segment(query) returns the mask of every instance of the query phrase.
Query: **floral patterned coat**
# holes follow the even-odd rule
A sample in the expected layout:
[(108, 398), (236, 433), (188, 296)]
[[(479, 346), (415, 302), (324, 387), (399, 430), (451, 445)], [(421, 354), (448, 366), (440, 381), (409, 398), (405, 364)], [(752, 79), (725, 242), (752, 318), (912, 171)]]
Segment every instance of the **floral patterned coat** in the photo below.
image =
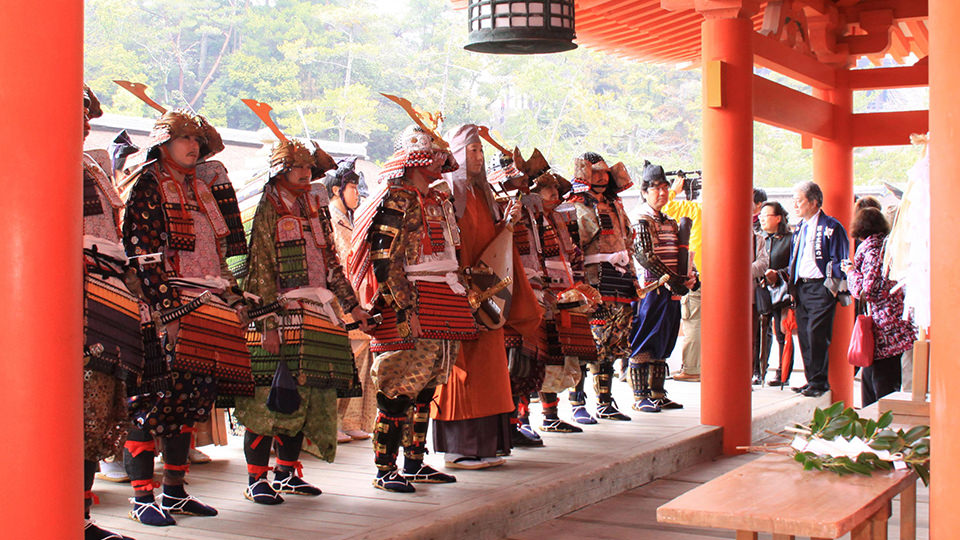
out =
[(902, 316), (904, 309), (902, 290), (891, 292), (895, 282), (885, 278), (882, 271), (882, 248), (884, 235), (877, 234), (869, 237), (860, 244), (855, 253), (852, 269), (847, 273), (849, 291), (854, 297), (865, 300), (872, 318), (875, 342), (875, 359), (892, 357), (900, 354), (911, 348), (917, 336), (917, 330), (911, 318), (905, 321)]

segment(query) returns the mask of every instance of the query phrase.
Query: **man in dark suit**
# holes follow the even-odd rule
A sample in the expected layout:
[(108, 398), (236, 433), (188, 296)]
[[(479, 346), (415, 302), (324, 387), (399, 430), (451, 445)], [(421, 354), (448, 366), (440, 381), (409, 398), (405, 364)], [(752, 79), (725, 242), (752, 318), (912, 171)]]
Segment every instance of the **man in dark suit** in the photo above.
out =
[(809, 397), (817, 397), (829, 390), (828, 373), (828, 349), (831, 341), (833, 321), (839, 292), (845, 289), (845, 275), (841, 269), (841, 261), (848, 258), (849, 242), (845, 230), (838, 221), (822, 212), (823, 193), (815, 182), (805, 182), (795, 186), (793, 197), (795, 212), (801, 221), (794, 234), (794, 245), (790, 260), (790, 278), (795, 290), (796, 316), (801, 354), (803, 359), (807, 385), (793, 389)]

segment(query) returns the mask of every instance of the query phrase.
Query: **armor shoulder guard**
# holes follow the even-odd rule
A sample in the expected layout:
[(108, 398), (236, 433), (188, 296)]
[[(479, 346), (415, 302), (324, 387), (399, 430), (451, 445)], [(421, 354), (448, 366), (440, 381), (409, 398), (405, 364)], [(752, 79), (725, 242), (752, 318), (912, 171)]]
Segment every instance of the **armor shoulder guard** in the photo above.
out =
[(113, 172), (109, 154), (106, 149), (93, 149), (84, 152), (84, 156), (93, 160), (107, 176), (109, 178), (113, 178)]
[(197, 165), (196, 172), (197, 179), (203, 182), (209, 187), (212, 193), (229, 231), (227, 237), (227, 257), (246, 255), (248, 251), (241, 215), (235, 190), (229, 178), (227, 168), (219, 161), (206, 161)]

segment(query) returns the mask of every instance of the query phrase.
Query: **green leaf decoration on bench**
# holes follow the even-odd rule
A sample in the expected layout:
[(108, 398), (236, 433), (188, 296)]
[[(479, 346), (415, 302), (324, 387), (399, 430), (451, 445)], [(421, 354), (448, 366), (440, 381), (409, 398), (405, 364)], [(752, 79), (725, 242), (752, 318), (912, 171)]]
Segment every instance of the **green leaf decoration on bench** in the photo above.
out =
[(929, 426), (916, 426), (906, 431), (889, 429), (894, 415), (888, 411), (876, 420), (860, 418), (853, 408), (845, 407), (841, 400), (824, 409), (816, 408), (812, 421), (806, 424), (796, 424), (787, 430), (795, 435), (792, 443), (750, 448), (783, 453), (785, 448), (793, 454), (793, 458), (807, 470), (825, 470), (834, 472), (842, 476), (852, 474), (870, 475), (877, 470), (887, 471), (903, 465), (915, 471), (925, 485), (929, 485), (930, 431)]

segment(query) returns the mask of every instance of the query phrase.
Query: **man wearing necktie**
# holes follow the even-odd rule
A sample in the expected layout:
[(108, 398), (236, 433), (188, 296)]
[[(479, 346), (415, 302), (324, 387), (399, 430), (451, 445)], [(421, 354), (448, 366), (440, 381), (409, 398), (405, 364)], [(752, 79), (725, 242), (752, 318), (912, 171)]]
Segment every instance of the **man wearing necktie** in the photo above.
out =
[(795, 233), (795, 240), (790, 262), (790, 280), (795, 290), (796, 314), (799, 340), (807, 384), (793, 389), (809, 397), (817, 397), (829, 390), (828, 373), (828, 349), (830, 344), (838, 291), (846, 288), (841, 285), (846, 279), (840, 265), (842, 260), (848, 258), (849, 242), (845, 230), (838, 221), (822, 212), (823, 193), (815, 182), (803, 182), (794, 188), (793, 201), (796, 214), (802, 220)]

